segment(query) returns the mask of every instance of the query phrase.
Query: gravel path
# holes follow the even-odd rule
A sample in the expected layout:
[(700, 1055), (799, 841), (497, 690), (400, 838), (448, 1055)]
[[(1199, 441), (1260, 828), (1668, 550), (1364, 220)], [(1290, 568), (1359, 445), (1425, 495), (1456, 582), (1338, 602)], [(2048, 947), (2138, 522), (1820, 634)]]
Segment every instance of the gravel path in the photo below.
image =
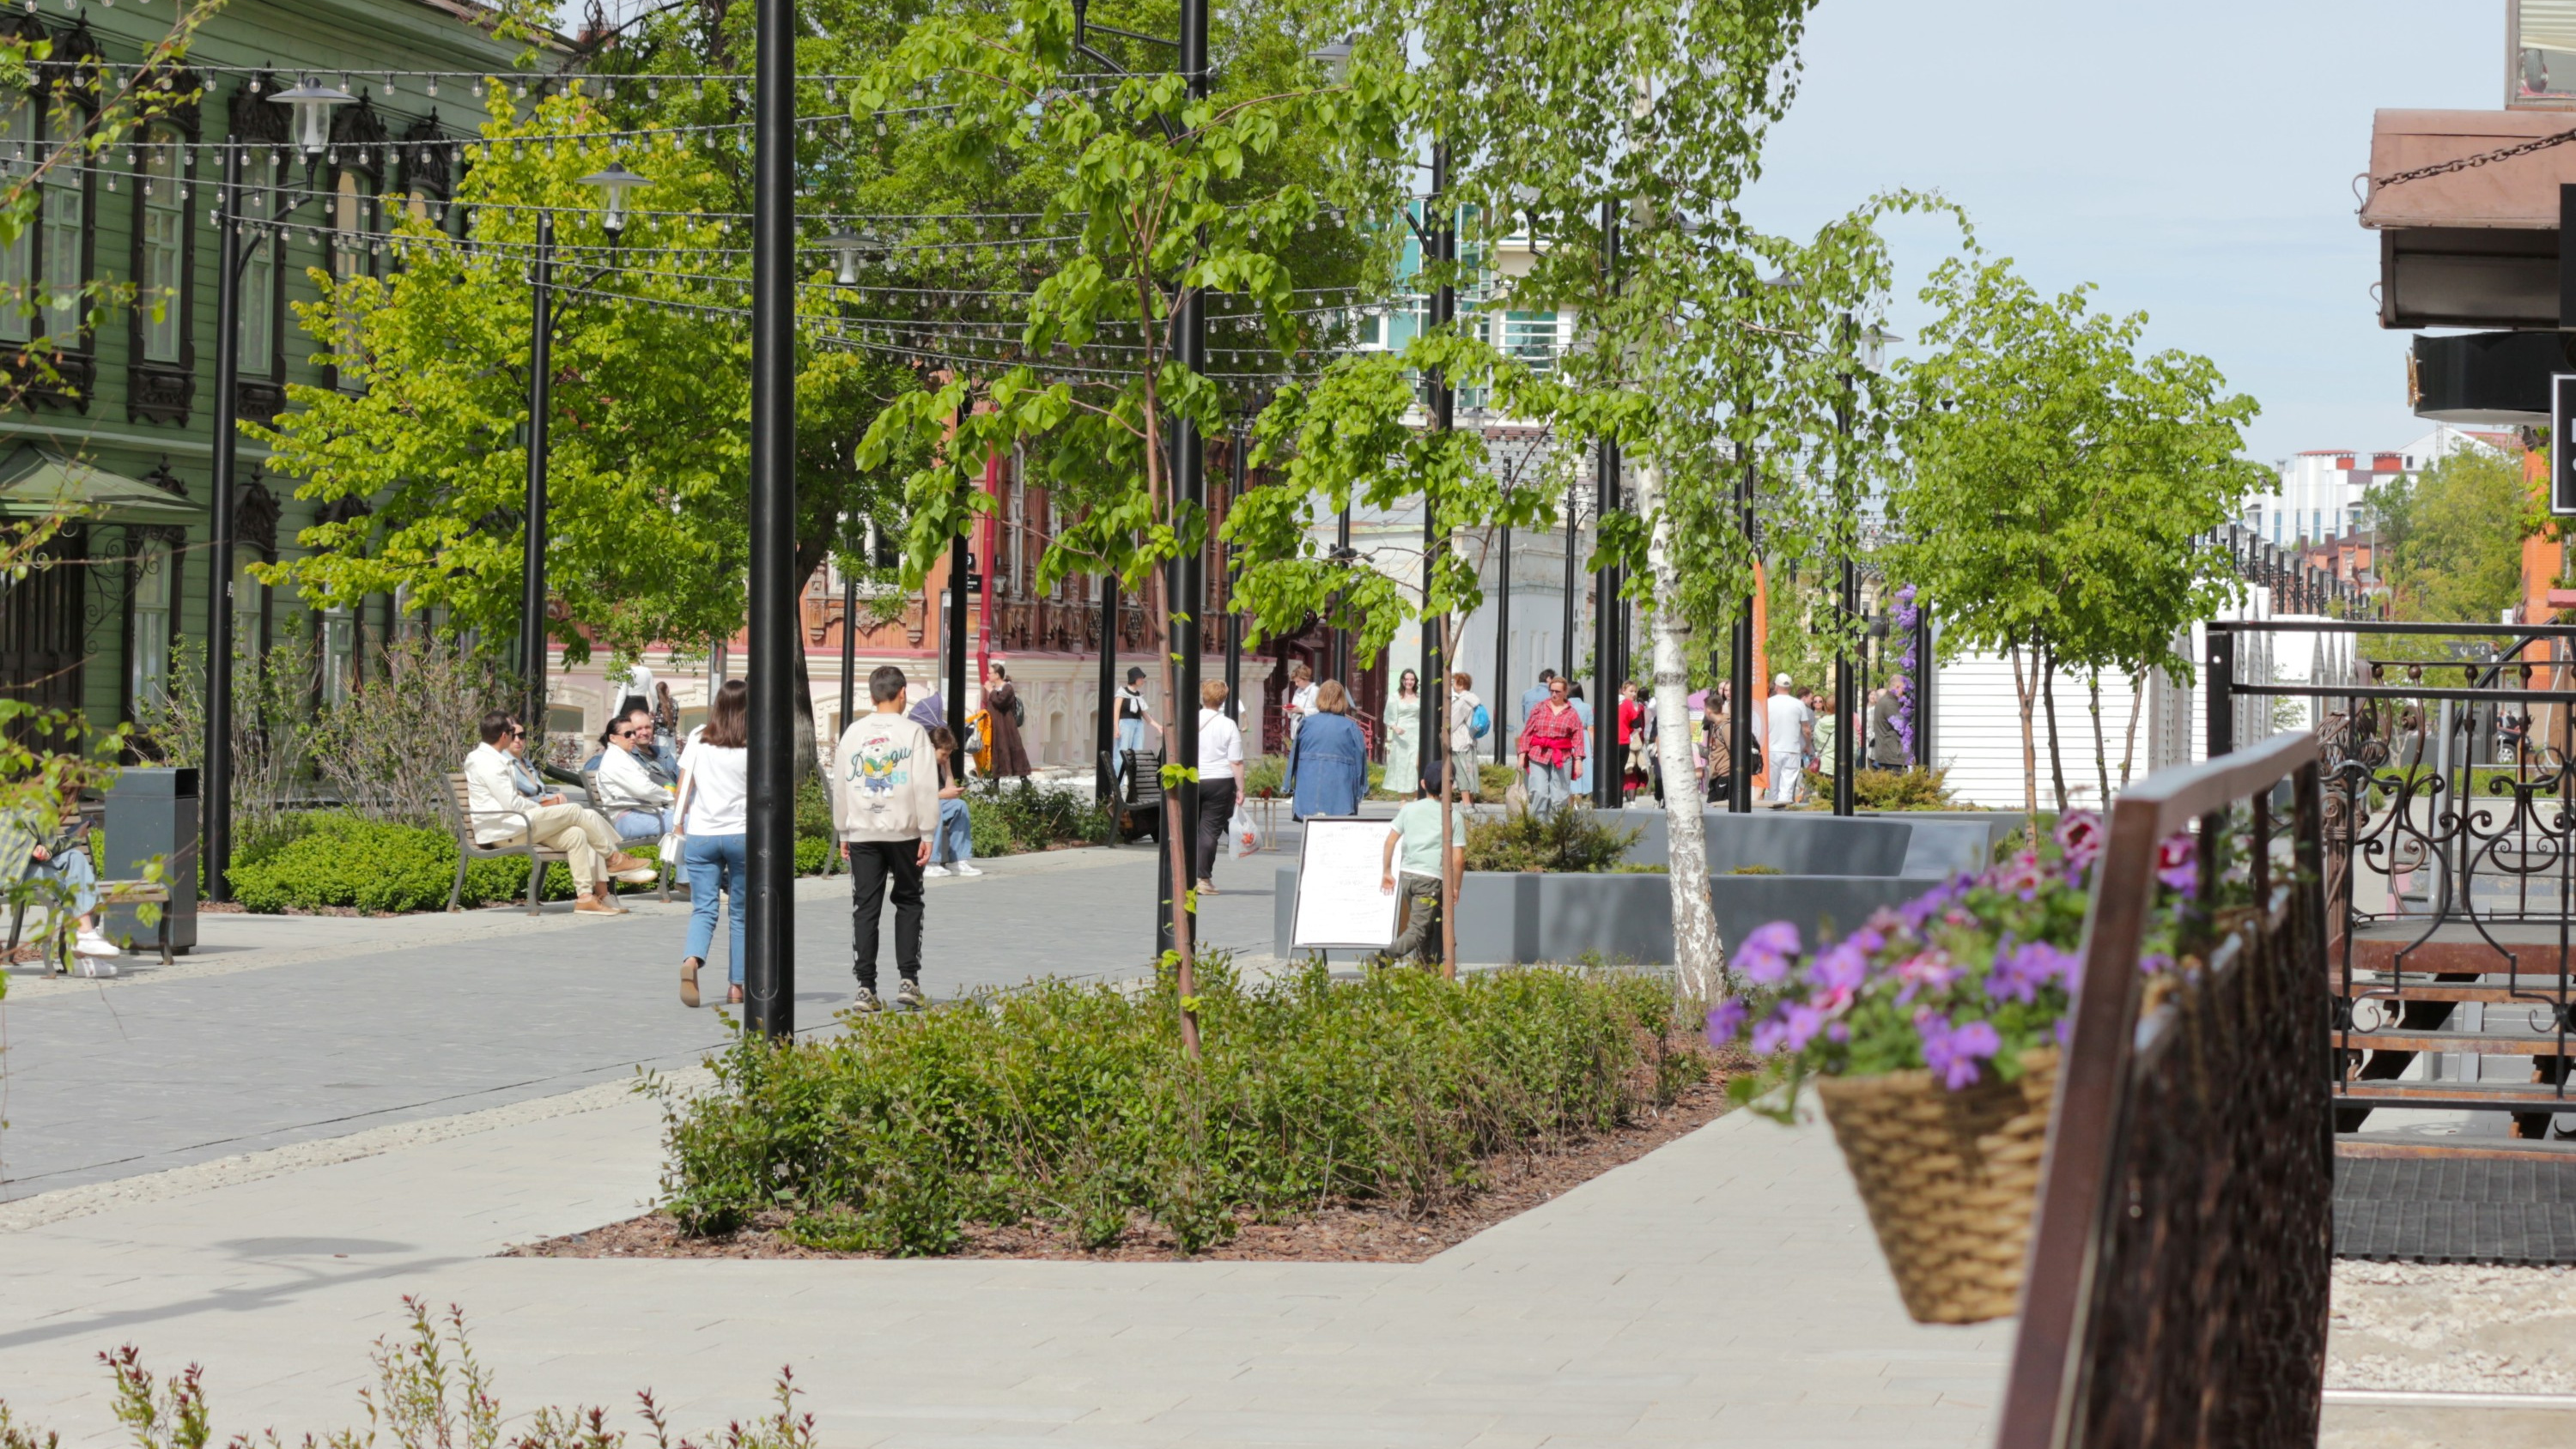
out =
[(2335, 1264), (2327, 1383), (2330, 1388), (2426, 1391), (2576, 1394), (2576, 1277), (2565, 1268), (2505, 1267), (2340, 1261)]

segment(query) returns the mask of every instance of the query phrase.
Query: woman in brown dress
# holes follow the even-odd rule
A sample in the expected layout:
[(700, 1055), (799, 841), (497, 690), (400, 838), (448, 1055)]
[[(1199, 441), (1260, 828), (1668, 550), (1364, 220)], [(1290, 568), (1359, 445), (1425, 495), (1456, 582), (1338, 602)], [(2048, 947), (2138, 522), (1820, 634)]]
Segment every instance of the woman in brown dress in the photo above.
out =
[(990, 741), (991, 774), (998, 778), (1022, 777), (1031, 774), (1031, 764), (1020, 734), (1021, 707), (1004, 665), (995, 660), (989, 664), (983, 699)]

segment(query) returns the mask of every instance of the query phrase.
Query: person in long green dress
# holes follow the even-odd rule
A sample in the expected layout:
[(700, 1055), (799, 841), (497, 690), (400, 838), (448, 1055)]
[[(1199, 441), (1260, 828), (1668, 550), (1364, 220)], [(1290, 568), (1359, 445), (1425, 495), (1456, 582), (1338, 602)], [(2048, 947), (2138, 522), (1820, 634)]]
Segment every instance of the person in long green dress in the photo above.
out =
[(1415, 670), (1407, 669), (1401, 672), (1397, 696), (1388, 702), (1385, 715), (1385, 788), (1400, 795), (1409, 789), (1419, 772), (1418, 751), (1421, 705), (1418, 676)]

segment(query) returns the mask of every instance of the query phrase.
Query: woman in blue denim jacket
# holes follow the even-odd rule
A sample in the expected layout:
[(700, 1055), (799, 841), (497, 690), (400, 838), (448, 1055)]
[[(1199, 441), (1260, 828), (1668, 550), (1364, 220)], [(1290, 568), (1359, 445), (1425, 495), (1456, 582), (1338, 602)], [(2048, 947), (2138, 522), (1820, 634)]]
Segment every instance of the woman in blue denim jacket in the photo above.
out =
[(1339, 681), (1327, 680), (1317, 689), (1316, 714), (1297, 727), (1286, 768), (1286, 782), (1293, 793), (1292, 817), (1300, 821), (1315, 817), (1355, 814), (1368, 789), (1367, 744), (1356, 722), (1350, 719), (1347, 692)]

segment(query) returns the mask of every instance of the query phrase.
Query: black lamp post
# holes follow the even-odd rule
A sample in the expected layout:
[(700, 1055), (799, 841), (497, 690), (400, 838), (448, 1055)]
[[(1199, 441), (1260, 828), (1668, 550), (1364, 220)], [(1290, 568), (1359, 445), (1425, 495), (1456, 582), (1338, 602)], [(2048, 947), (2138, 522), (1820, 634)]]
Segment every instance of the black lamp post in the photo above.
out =
[(793, 702), (794, 601), (795, 435), (794, 201), (796, 188), (794, 7), (791, 0), (754, 0), (755, 33), (749, 539), (749, 683), (747, 797), (746, 1028), (780, 1039), (795, 1031), (793, 930), (795, 725)]
[(540, 212), (532, 274), (532, 311), (528, 389), (526, 489), (520, 641), (526, 724), (535, 740), (542, 742), (546, 725), (547, 628), (545, 616), (550, 390), (551, 374), (553, 213)]

